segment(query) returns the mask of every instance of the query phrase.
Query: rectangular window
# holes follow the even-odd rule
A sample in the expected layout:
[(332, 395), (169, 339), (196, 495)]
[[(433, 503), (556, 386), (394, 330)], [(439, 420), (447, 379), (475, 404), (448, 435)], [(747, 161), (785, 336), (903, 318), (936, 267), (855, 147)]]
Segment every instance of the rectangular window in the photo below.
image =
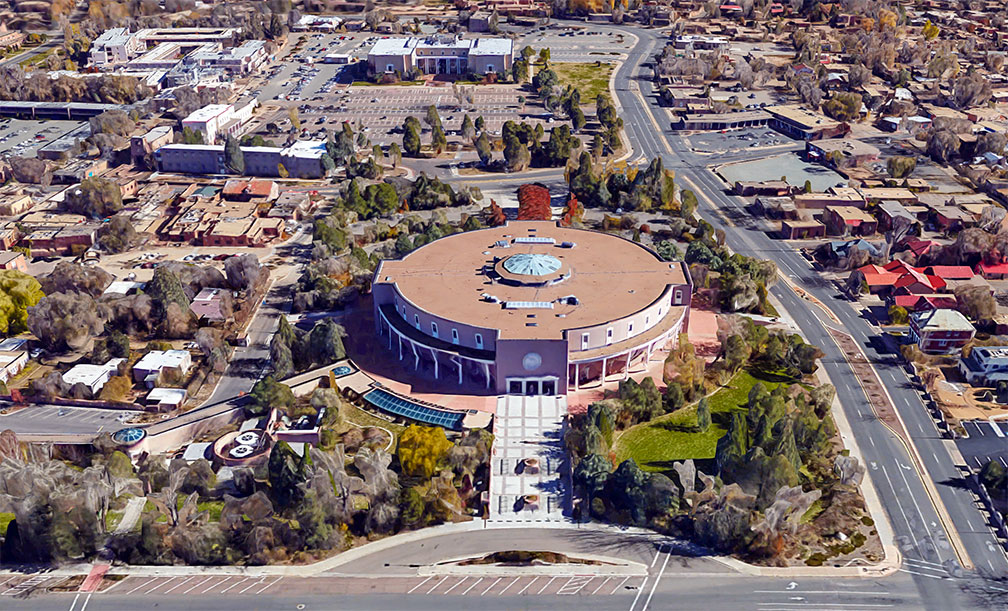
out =
[(675, 303), (678, 305), (682, 303), (682, 293), (681, 289), (676, 289), (675, 294)]
[(414, 318), (415, 325), (418, 330), (420, 327), (420, 323), (418, 315), (415, 315)]
[(482, 349), (483, 347), (483, 339), (481, 335), (482, 334), (476, 333), (475, 336), (475, 344), (477, 349)]
[(648, 315), (646, 315), (645, 320), (645, 327), (649, 327), (650, 321), (650, 316)]
[(454, 328), (453, 328), (451, 332), (453, 345), (454, 344), (458, 344), (459, 342), (459, 337), (458, 330)]
[(606, 341), (607, 345), (612, 343), (613, 341), (613, 329), (611, 328), (607, 328), (606, 333)]
[(435, 338), (438, 337), (438, 328), (436, 323), (435, 322), (431, 322), (431, 328), (432, 334)]
[(589, 345), (589, 341), (590, 335), (587, 333), (583, 333), (581, 339), (581, 349), (583, 350), (587, 350)]

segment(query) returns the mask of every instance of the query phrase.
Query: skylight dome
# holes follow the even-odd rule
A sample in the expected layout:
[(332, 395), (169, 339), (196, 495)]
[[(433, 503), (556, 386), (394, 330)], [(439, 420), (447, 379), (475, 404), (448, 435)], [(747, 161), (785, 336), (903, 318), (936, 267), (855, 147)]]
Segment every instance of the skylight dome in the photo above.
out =
[(558, 271), (561, 267), (561, 261), (555, 257), (549, 255), (541, 254), (520, 253), (511, 256), (503, 261), (503, 267), (506, 271), (517, 275), (544, 276), (552, 274)]

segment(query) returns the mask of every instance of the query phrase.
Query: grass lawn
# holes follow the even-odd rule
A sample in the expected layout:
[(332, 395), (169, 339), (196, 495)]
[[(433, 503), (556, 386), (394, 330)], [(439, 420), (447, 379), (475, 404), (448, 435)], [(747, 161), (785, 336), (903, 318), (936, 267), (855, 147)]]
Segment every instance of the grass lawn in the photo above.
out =
[(609, 80), (614, 67), (611, 63), (602, 62), (597, 67), (594, 62), (578, 63), (565, 63), (553, 62), (551, 67), (558, 77), (560, 84), (560, 89), (565, 89), (567, 85), (571, 85), (580, 91), (582, 106), (594, 105), (596, 99), (599, 94), (609, 92)]
[[(197, 512), (208, 511), (208, 520), (211, 522), (219, 522), (224, 505), (224, 501), (216, 500), (197, 502)], [(179, 493), (177, 497), (177, 509), (181, 509), (188, 495)]]
[(622, 432), (613, 444), (617, 464), (632, 457), (643, 470), (656, 472), (669, 471), (673, 462), (692, 458), (696, 461), (708, 461), (714, 458), (717, 440), (725, 434), (732, 410), (745, 410), (750, 389), (758, 382), (762, 382), (768, 389), (773, 389), (783, 381), (780, 377), (753, 370), (743, 370), (734, 376), (727, 386), (719, 390), (707, 399), (711, 409), (712, 423), (709, 429), (703, 433), (696, 429), (696, 403), (647, 422), (636, 425)]

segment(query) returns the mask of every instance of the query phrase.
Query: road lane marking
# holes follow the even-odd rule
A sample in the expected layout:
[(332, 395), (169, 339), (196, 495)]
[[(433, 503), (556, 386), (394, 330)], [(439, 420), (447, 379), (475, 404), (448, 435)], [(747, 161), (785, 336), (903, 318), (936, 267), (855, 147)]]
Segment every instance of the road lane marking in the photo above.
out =
[(593, 590), (591, 594), (594, 595), (612, 578), (610, 577), (606, 577), (604, 581), (597, 587)]
[(480, 595), (480, 596), (484, 596), (485, 595), (504, 578), (499, 578), (495, 581), (483, 591)]
[(69, 608), (69, 611), (73, 611), (79, 598), (82, 592), (78, 591), (75, 596)]
[(464, 578), (455, 584), (445, 592), (443, 593), (446, 595), (449, 593), (456, 587), (462, 583), (468, 580), (468, 577), (462, 577)]
[(89, 592), (82, 605), (80, 609), (80, 611), (85, 611), (90, 600), (90, 599), (94, 592), (92, 591), (93, 592)]
[(671, 549), (666, 553), (666, 557), (659, 573), (654, 581), (650, 592), (642, 608), (642, 611), (646, 611), (656, 590), (657, 586), (661, 579), (671, 556)]
[[(853, 603), (838, 603), (832, 602), (827, 605), (827, 608), (843, 607), (868, 608), (866, 607), (877, 608), (886, 608), (893, 607), (893, 604), (877, 603), (876, 604), (864, 603), (857, 604)], [(764, 607), (807, 607), (809, 603), (803, 602), (759, 602), (757, 606)]]
[(555, 575), (554, 577), (551, 577), (549, 581), (541, 588), (537, 594), (538, 595), (542, 594), (542, 592), (546, 590), (546, 588), (556, 579)]
[(407, 591), (407, 594), (411, 594), (417, 589), (426, 583), (431, 579), (432, 579), (432, 575), (423, 580)]
[(442, 584), (447, 580), (449, 576), (445, 575), (444, 577), (425, 593), (429, 595)]
[(465, 590), (460, 594), (463, 595), (467, 595), (469, 591), (470, 591), (484, 579), (484, 578), (480, 577), (471, 585)]
[(837, 590), (755, 590), (754, 593), (761, 594), (843, 594), (866, 595), (885, 595), (885, 592), (873, 591), (859, 591)]
[(523, 588), (522, 589), (518, 594), (518, 595), (522, 595), (531, 585), (537, 581), (539, 577), (537, 576)]
[(635, 608), (638, 600), (650, 576), (651, 575), (647, 575), (642, 582), (637, 588), (637, 593), (630, 608), (630, 611), (633, 611)]
[(256, 595), (262, 594), (264, 592), (268, 589), (275, 585), (284, 578), (282, 577), (277, 577), (274, 581), (268, 584), (261, 589), (255, 592)]
[(505, 586), (505, 588), (501, 590), (498, 594), (499, 596), (504, 594), (508, 589), (520, 580), (520, 577), (516, 577), (512, 582)]
[(179, 594), (186, 594), (197, 587), (213, 579), (215, 577), (211, 576), (191, 586)]

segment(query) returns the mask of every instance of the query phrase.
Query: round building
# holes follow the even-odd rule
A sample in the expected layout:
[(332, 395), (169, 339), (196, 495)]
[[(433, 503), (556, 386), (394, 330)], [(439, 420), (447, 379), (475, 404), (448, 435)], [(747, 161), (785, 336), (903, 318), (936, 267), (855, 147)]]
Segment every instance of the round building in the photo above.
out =
[(512, 221), (500, 227), (450, 235), (424, 246), (398, 260), (384, 260), (375, 271), (372, 289), (377, 331), (394, 355), (407, 364), (403, 375), (431, 375), (439, 379), (457, 379), (460, 386), (473, 383), (501, 394), (560, 395), (588, 383), (623, 378), (633, 371), (645, 369), (654, 354), (687, 328), (692, 285), (685, 263), (663, 261), (656, 253), (641, 245), (610, 234), (562, 227), (548, 221)]

